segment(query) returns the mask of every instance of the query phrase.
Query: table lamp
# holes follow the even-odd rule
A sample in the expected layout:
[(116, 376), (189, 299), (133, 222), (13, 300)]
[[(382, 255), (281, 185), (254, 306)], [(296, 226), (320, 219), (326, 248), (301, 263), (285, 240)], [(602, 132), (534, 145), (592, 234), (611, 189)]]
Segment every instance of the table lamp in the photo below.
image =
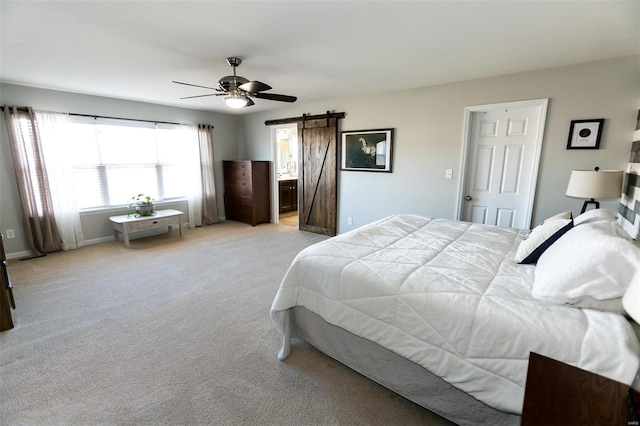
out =
[(568, 197), (588, 199), (583, 205), (581, 213), (585, 213), (588, 204), (594, 204), (596, 209), (600, 207), (600, 203), (595, 199), (611, 199), (621, 197), (622, 191), (622, 185), (623, 171), (619, 170), (601, 170), (597, 167), (593, 170), (572, 170), (566, 193)]

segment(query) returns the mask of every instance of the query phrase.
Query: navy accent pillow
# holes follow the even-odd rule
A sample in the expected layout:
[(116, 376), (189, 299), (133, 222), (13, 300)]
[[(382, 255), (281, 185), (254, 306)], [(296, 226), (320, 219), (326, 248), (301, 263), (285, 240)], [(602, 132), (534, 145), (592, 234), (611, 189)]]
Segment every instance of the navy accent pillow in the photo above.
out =
[(539, 257), (557, 240), (574, 226), (571, 212), (566, 212), (554, 216), (545, 220), (527, 234), (519, 246), (515, 258), (516, 263), (527, 264), (536, 263)]

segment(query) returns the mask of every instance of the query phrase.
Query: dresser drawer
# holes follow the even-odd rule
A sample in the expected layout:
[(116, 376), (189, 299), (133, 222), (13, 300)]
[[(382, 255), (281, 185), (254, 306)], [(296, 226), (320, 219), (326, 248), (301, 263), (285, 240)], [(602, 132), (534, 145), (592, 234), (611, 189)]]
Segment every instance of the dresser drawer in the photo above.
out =
[(252, 184), (251, 180), (247, 179), (239, 179), (235, 180), (226, 182), (226, 186), (225, 190), (231, 194), (235, 197), (246, 198), (252, 198), (253, 195)]
[[(150, 219), (133, 223), (129, 225), (137, 225), (136, 230), (142, 230), (149, 229), (157, 227), (178, 226), (179, 224), (179, 217), (167, 217), (169, 218), (164, 218)], [(128, 228), (133, 231), (132, 227)]]
[(251, 179), (252, 175), (251, 162), (238, 162), (236, 163), (232, 163), (229, 165), (225, 164), (224, 171), (224, 177), (225, 181), (229, 180), (244, 179)]
[(246, 222), (251, 222), (254, 214), (254, 201), (250, 199), (246, 199), (235, 197), (226, 197), (225, 202), (225, 207), (227, 211), (227, 218), (232, 220), (236, 220)]

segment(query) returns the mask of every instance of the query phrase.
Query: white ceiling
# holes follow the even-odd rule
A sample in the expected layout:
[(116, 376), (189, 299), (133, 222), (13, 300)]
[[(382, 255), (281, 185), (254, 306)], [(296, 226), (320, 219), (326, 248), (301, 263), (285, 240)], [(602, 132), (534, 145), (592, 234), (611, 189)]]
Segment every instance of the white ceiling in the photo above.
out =
[[(237, 74), (272, 85), (274, 93), (294, 95), (302, 102), (404, 89), (571, 64), (640, 53), (640, 1), (377, 1), (0, 1), (0, 82), (207, 110), (230, 112), (219, 96), (182, 100), (178, 98), (208, 93), (204, 90), (170, 83), (174, 80), (215, 87), (219, 78), (232, 73), (224, 58), (236, 55), (244, 60)], [(257, 99), (255, 105), (240, 112), (256, 112), (290, 105)]]

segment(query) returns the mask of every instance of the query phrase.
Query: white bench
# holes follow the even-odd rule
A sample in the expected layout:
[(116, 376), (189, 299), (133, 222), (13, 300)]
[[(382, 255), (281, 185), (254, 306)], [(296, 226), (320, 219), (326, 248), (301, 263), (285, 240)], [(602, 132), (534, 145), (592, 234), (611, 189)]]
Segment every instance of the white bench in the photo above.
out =
[(179, 227), (180, 237), (183, 237), (183, 228), (182, 217), (184, 213), (180, 211), (171, 209), (157, 210), (152, 216), (136, 216), (135, 214), (114, 216), (108, 218), (113, 222), (114, 230), (114, 238), (118, 242), (118, 233), (122, 233), (125, 247), (129, 248), (129, 233), (161, 227), (168, 227), (168, 232), (172, 231), (174, 225)]

